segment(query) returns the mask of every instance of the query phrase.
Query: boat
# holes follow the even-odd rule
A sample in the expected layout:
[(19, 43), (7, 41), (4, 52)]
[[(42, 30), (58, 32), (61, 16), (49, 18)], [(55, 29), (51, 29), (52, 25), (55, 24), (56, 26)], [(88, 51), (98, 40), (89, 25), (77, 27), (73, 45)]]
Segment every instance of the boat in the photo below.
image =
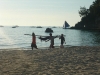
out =
[(51, 28), (57, 28), (55, 26)]
[(37, 26), (36, 28), (43, 28), (41, 26)]
[(11, 28), (14, 28), (18, 27), (20, 26), (16, 25)]
[(35, 28), (35, 26), (31, 26), (31, 28)]
[(1, 25), (0, 25), (0, 27), (5, 27)]
[(63, 25), (63, 29), (67, 29), (71, 26), (65, 21)]

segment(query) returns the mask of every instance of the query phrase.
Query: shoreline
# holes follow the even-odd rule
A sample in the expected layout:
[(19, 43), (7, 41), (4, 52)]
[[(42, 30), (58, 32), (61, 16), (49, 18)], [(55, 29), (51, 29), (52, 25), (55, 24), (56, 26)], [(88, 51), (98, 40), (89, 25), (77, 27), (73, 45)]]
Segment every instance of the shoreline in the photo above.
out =
[[(6, 51), (19, 50), (32, 50), (30, 46), (30, 48), (21, 47), (23, 48), (19, 48), (15, 47), (17, 48), (1, 48), (0, 51)], [(75, 46), (69, 45), (65, 45), (64, 48), (75, 47), (100, 47), (100, 46)], [(49, 50), (51, 49), (48, 47), (38, 47), (38, 49), (33, 48), (33, 50)], [(55, 48), (50, 48), (52, 49), (64, 49), (59, 47), (61, 46), (55, 46)]]
[[(15, 47), (17, 48), (1, 48), (0, 51), (5, 50), (16, 50), (14, 49), (19, 50), (32, 50), (31, 47), (29, 48), (22, 47), (20, 48)], [(38, 47), (38, 49), (33, 48), (33, 50), (37, 50), (39, 49), (46, 50), (44, 49), (48, 50), (50, 48), (48, 47)], [(74, 47), (70, 45), (65, 45), (65, 49), (67, 47)], [(56, 47), (51, 49), (60, 48), (60, 46), (59, 46), (54, 46)]]
[(74, 46), (70, 47), (62, 48), (57, 48), (46, 50), (48, 49), (42, 50), (43, 49), (33, 50), (16, 50), (16, 49), (7, 51), (5, 50), (0, 51), (0, 75), (18, 75), (99, 75), (100, 73), (100, 46)]

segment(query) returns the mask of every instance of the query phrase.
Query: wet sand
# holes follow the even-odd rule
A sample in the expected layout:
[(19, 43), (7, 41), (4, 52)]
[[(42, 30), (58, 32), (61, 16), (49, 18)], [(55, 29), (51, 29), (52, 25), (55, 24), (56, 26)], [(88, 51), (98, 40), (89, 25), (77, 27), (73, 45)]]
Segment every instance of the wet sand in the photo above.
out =
[(59, 48), (51, 49), (47, 50), (47, 49), (30, 50), (26, 49), (27, 50), (19, 49), (4, 49), (6, 50), (0, 49), (0, 75), (100, 75), (100, 47), (98, 46), (91, 47), (85, 46), (80, 46), (78, 47), (73, 47)]

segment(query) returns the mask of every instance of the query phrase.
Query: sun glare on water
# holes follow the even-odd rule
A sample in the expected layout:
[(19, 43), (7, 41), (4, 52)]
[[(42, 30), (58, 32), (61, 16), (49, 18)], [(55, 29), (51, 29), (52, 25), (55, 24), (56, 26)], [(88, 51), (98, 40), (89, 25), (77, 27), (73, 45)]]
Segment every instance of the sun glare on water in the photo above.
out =
[(5, 45), (12, 45), (12, 47), (15, 43), (15, 41), (7, 35), (7, 34), (4, 30), (0, 29), (0, 42), (1, 40), (0, 44), (2, 45), (3, 42)]

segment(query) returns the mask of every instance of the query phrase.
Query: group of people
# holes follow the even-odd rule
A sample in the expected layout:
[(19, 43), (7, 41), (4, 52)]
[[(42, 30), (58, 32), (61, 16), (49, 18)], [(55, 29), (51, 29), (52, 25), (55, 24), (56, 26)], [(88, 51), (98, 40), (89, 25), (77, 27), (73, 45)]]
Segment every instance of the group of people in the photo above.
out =
[[(54, 39), (58, 37), (59, 37), (60, 40), (61, 38), (61, 43), (60, 47), (63, 48), (64, 46), (63, 45), (65, 41), (64, 35), (62, 33), (61, 36), (52, 36), (52, 33), (49, 34), (50, 36), (41, 37), (41, 35), (39, 39), (43, 40), (47, 41), (46, 42), (50, 40), (50, 48), (54, 48)], [(33, 51), (33, 47), (34, 48), (38, 49), (36, 43), (36, 36), (34, 32), (32, 34), (32, 40), (31, 47)]]

